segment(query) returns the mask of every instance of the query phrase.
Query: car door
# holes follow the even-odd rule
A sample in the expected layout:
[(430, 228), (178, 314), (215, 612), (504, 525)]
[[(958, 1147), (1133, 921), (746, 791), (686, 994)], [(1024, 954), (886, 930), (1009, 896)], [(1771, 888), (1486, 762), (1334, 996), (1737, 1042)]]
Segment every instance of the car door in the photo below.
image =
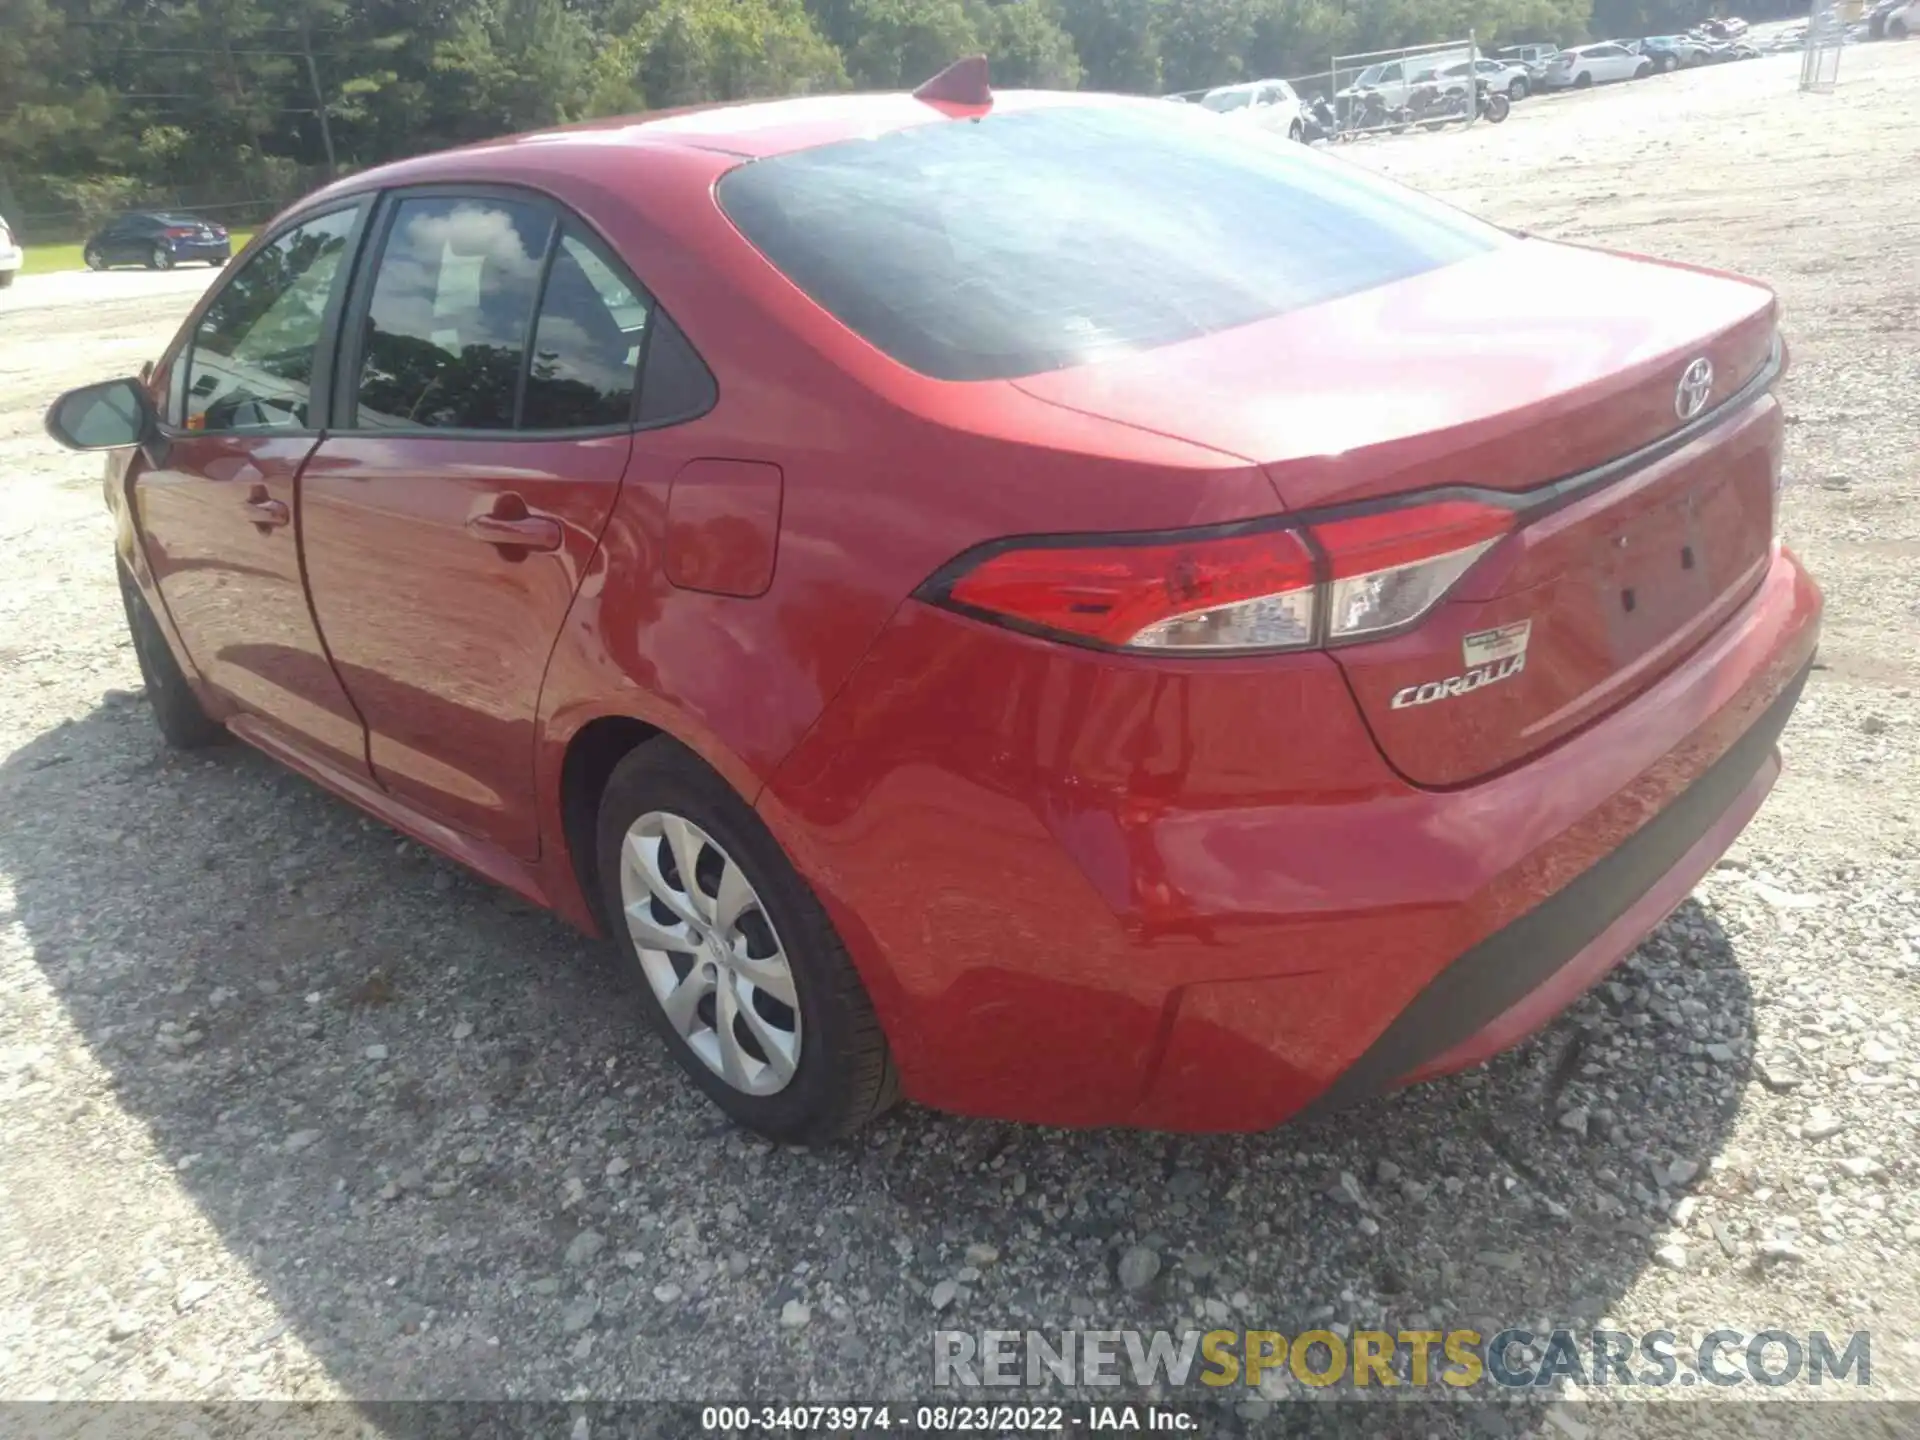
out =
[(162, 228), (159, 222), (152, 217), (142, 215), (130, 220), (123, 231), (119, 247), (119, 259), (123, 262), (136, 262), (145, 263), (149, 258)]
[(1590, 52), (1594, 77), (1597, 82), (1608, 82), (1630, 78), (1638, 58), (1618, 46), (1607, 45)]
[(332, 769), (366, 775), (364, 729), (326, 657), (306, 599), (294, 526), (297, 476), (319, 439), (325, 397), (315, 378), (325, 374), (350, 264), (368, 206), (351, 202), (302, 219), (271, 238), (221, 285), (161, 377), (168, 395), (161, 437), (136, 459), (129, 483), (140, 534), (164, 604), (197, 671), (265, 730), (262, 738)]
[(527, 859), (539, 853), (533, 790), (534, 724), (543, 669), (621, 484), (632, 443), (637, 368), (650, 310), (642, 292), (585, 226), (527, 192), (437, 187), (388, 195), (375, 222), (378, 240), (355, 282), (343, 344), (335, 424), (301, 478), (301, 539), (315, 615), (341, 676), (367, 723), (372, 772), (393, 794), (445, 823)]
[(110, 263), (124, 263), (132, 258), (130, 253), (131, 239), (136, 221), (135, 217), (123, 216), (111, 223), (101, 234), (97, 245)]

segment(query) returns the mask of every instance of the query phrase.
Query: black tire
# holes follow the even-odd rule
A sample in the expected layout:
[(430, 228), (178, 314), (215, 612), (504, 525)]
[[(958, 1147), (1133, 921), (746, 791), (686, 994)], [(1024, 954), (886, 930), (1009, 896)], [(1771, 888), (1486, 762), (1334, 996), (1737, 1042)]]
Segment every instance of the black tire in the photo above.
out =
[[(843, 1138), (883, 1113), (899, 1100), (899, 1081), (886, 1040), (862, 983), (822, 906), (755, 813), (699, 758), (671, 738), (661, 737), (640, 745), (616, 766), (600, 798), (596, 852), (603, 907), (620, 970), (678, 1064), (721, 1110), (737, 1123), (780, 1142), (814, 1144)], [(643, 972), (633, 939), (622, 922), (621, 849), (630, 826), (649, 811), (668, 811), (692, 821), (740, 867), (779, 939), (792, 973), (802, 1036), (797, 1067), (785, 1087), (769, 1095), (752, 1095), (733, 1087), (704, 1063), (677, 1034)]]
[(1507, 94), (1510, 103), (1516, 103), (1527, 98), (1530, 92), (1527, 81), (1522, 78), (1515, 78), (1508, 88)]
[(1679, 63), (1677, 57), (1670, 53), (1664, 53), (1658, 56), (1657, 67), (1661, 73), (1669, 73), (1678, 68)]
[(1496, 93), (1489, 96), (1484, 117), (1491, 123), (1496, 124), (1503, 123), (1510, 113), (1510, 103), (1506, 96)]
[(16, 272), (12, 270), (0, 271), (0, 290), (4, 290), (13, 284)]
[(154, 718), (167, 744), (181, 750), (200, 749), (226, 740), (227, 730), (208, 717), (200, 705), (138, 587), (121, 566), (119, 580), (132, 640)]
[(1582, 72), (1575, 77), (1572, 88), (1579, 89), (1591, 88), (1593, 81), (1590, 72)]
[(1635, 69), (1634, 79), (1643, 79), (1651, 75), (1654, 69), (1652, 62), (1644, 61)]
[(1289, 132), (1289, 139), (1296, 143), (1305, 143), (1304, 126), (1297, 120), (1290, 125)]
[(1887, 33), (1890, 38), (1898, 40), (1903, 40), (1907, 38), (1909, 32), (1904, 20), (1896, 19), (1890, 22), (1887, 28)]
[(155, 245), (150, 252), (147, 261), (147, 268), (159, 271), (170, 271), (174, 265), (174, 259), (170, 251), (163, 246)]
[(83, 259), (88, 268), (97, 272), (104, 271), (108, 268), (109, 263), (104, 253), (93, 247), (88, 247), (83, 253)]

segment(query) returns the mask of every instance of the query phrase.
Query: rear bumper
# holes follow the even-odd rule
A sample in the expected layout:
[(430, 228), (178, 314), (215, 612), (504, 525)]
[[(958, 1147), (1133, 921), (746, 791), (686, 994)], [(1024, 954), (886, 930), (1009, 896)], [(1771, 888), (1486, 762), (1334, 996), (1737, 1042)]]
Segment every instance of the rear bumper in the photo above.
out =
[(24, 254), (21, 248), (16, 245), (10, 247), (0, 246), (0, 271), (16, 271), (23, 267), (24, 261)]
[(169, 248), (176, 260), (199, 261), (225, 260), (231, 257), (231, 244), (229, 240), (210, 243), (191, 242), (174, 244)]
[(1809, 672), (1804, 669), (1751, 729), (1683, 794), (1624, 844), (1550, 899), (1462, 955), (1435, 978), (1366, 1051), (1309, 1108), (1320, 1113), (1404, 1083), (1434, 1078), (1478, 1064), (1530, 1037), (1588, 990), (1677, 908), (1758, 811), (1781, 771), (1775, 741), (1789, 718)]
[(1753, 594), (1697, 651), (1634, 700), (1527, 762), (1477, 784), (1441, 791), (1413, 788), (1384, 765), (1331, 662), (1314, 655), (1180, 666), (1103, 656), (1024, 639), (927, 607), (907, 606), (760, 799), (759, 808), (826, 905), (880, 1012), (909, 1096), (941, 1108), (1056, 1124), (1250, 1131), (1475, 1061), (1526, 1036), (1587, 987), (1668, 913), (1752, 816), (1778, 771), (1772, 746), (1796, 699), (1818, 637), (1819, 592), (1791, 556), (1780, 551)]

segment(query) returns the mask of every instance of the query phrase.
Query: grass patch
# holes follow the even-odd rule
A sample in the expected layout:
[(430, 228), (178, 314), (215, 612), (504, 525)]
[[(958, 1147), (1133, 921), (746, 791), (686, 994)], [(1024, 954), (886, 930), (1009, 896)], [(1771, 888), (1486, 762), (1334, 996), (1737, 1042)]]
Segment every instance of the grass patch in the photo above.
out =
[[(67, 244), (25, 245), (25, 261), (20, 274), (29, 275), (84, 269), (83, 246), (80, 241)], [(233, 252), (237, 254), (251, 238), (252, 231), (248, 229), (235, 229), (230, 232)]]

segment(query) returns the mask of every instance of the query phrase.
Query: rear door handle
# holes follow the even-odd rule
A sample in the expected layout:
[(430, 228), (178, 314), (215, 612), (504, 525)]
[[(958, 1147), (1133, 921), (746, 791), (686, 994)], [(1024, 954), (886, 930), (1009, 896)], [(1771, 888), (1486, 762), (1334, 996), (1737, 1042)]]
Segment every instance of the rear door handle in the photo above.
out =
[(559, 551), (563, 541), (563, 530), (559, 521), (549, 517), (528, 514), (524, 501), (510, 493), (499, 498), (493, 512), (469, 517), (465, 526), (467, 533), (481, 542), (505, 549), (539, 552)]
[(260, 528), (262, 532), (289, 524), (291, 519), (290, 508), (283, 502), (269, 497), (264, 486), (254, 486), (245, 502), (245, 507), (253, 524)]

